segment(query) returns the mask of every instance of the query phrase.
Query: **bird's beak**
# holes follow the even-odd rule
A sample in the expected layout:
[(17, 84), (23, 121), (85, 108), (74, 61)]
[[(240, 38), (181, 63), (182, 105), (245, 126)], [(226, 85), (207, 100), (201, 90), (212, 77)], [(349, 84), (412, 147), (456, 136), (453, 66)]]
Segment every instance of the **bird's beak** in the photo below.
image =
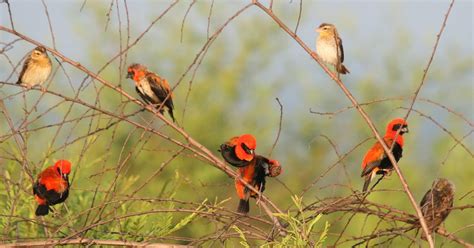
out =
[(128, 72), (126, 78), (128, 78), (132, 79), (133, 77), (133, 73), (132, 72)]
[(408, 127), (404, 127), (400, 130), (404, 133), (409, 133)]
[(67, 181), (68, 181), (68, 174), (61, 174), (63, 179)]
[(246, 153), (250, 155), (253, 155), (254, 154), (254, 150), (249, 148), (244, 144), (241, 145), (242, 148), (245, 152)]

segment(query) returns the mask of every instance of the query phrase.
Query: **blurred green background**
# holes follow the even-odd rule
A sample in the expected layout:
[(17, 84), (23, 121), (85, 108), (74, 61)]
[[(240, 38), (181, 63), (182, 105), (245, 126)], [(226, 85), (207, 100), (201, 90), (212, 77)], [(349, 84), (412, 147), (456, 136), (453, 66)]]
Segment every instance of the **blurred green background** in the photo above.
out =
[[(278, 131), (280, 111), (277, 96), (283, 105), (283, 119), (280, 139), (271, 156), (281, 162), (284, 172), (277, 180), (269, 178), (265, 194), (283, 210), (294, 207), (290, 196), (301, 192), (339, 159), (325, 135), (335, 144), (340, 154), (347, 153), (361, 142), (374, 136), (356, 110), (345, 108), (351, 104), (339, 88), (297, 43), (279, 28), (263, 11), (253, 6), (233, 20), (210, 46), (194, 76), (193, 68), (175, 88), (175, 115), (179, 124), (193, 137), (215, 153), (222, 142), (235, 135), (252, 132), (258, 139), (257, 153), (268, 155)], [(103, 215), (76, 215), (109, 199), (134, 192), (166, 161), (180, 148), (159, 137), (145, 133), (124, 122), (102, 131), (111, 122), (110, 118), (77, 104), (61, 103), (61, 99), (48, 94), (41, 98), (39, 91), (18, 94), (19, 87), (0, 85), (0, 96), (16, 127), (30, 130), (25, 136), (27, 145), (26, 156), (35, 174), (58, 158), (66, 158), (74, 163), (71, 194), (64, 207), (55, 207), (66, 216), (47, 220), (56, 223), (66, 222), (67, 227), (57, 233), (60, 237), (68, 235)], [(390, 119), (405, 116), (411, 97), (419, 84), (449, 2), (445, 1), (385, 1), (304, 1), (297, 33), (314, 50), (315, 29), (322, 21), (335, 24), (344, 43), (345, 63), (352, 73), (341, 78), (360, 103), (383, 99), (393, 99), (363, 106), (381, 133)], [(454, 6), (427, 78), (414, 108), (422, 113), (413, 112), (408, 119), (410, 131), (405, 137), (405, 150), (400, 166), (418, 202), (437, 177), (446, 177), (456, 185), (455, 205), (472, 204), (474, 166), (472, 154), (473, 85), (473, 1), (457, 1)], [(54, 35), (53, 42), (43, 4), (38, 1), (9, 1), (16, 30), (56, 50), (95, 72), (140, 34), (171, 4), (167, 1), (127, 1), (127, 10), (121, 1), (58, 1), (46, 1)], [(125, 78), (126, 66), (133, 62), (145, 64), (153, 71), (165, 77), (174, 86), (193, 61), (207, 40), (229, 17), (249, 2), (245, 1), (200, 1), (193, 4), (183, 22), (191, 1), (180, 1), (167, 13), (122, 57), (114, 61), (99, 75), (137, 98), (133, 83)], [(206, 199), (219, 201), (230, 198), (223, 206), (234, 211), (237, 202), (232, 179), (185, 150), (137, 193), (139, 197), (170, 198), (199, 203)], [(31, 195), (31, 185), (18, 160), (22, 156), (5, 120), (1, 120), (0, 168), (3, 180), (0, 184), (0, 219), (4, 228), (3, 239), (44, 237), (45, 233), (34, 224), (18, 220), (33, 218), (35, 204)], [(78, 97), (86, 102), (115, 113), (129, 113), (138, 110), (138, 106), (127, 102), (115, 92), (93, 81), (80, 71), (65, 63), (53, 77), (49, 90), (72, 97), (80, 90)], [(366, 150), (374, 143), (373, 138), (357, 147), (304, 194), (304, 202), (308, 204), (325, 197), (345, 196), (362, 187), (360, 164)], [(151, 214), (135, 219), (111, 222), (87, 233), (90, 237), (118, 239), (109, 231), (124, 226), (137, 232), (174, 225), (184, 214)], [(368, 199), (414, 213), (395, 173), (376, 187), (391, 190), (371, 194)], [(12, 69), (34, 45), (19, 40), (0, 59), (0, 79), (12, 83), (18, 78)], [(446, 229), (452, 232), (469, 225), (455, 234), (472, 243), (474, 239), (472, 228), (474, 217), (472, 209), (453, 211), (446, 221)], [(274, 13), (293, 29), (297, 24), (300, 1), (274, 1)], [(218, 227), (198, 218), (170, 236), (197, 238), (213, 232)], [(377, 218), (356, 215), (345, 232), (348, 237), (370, 233), (377, 224)], [(150, 125), (165, 134), (183, 141), (181, 137), (150, 114), (143, 112), (129, 118), (143, 124), (152, 121)], [(153, 208), (154, 203), (136, 202), (124, 204), (114, 203), (106, 206), (105, 212), (130, 213)], [(328, 245), (346, 224), (334, 214), (322, 217), (321, 227), (326, 220), (331, 224)], [(6, 5), (0, 3), (0, 24), (10, 28)], [(27, 117), (29, 124), (24, 127), (25, 113), (39, 99), (37, 110)], [(7, 43), (17, 38), (2, 31), (0, 42)], [(264, 215), (252, 201), (250, 215)], [(330, 115), (312, 114), (309, 109), (319, 112), (345, 111)], [(129, 239), (148, 240), (138, 235), (130, 235)], [(443, 237), (436, 237), (437, 245), (443, 245)], [(85, 115), (93, 115), (78, 121), (74, 119)], [(406, 240), (395, 240), (395, 244), (405, 244)], [(154, 238), (167, 233), (154, 232)], [(70, 120), (66, 124), (47, 126)], [(112, 188), (112, 195), (104, 193)]]

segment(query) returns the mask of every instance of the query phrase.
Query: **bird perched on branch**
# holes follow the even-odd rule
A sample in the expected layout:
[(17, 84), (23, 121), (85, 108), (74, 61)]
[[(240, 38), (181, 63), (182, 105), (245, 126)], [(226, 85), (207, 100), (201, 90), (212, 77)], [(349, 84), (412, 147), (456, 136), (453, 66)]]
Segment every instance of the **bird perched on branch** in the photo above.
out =
[(43, 216), (49, 214), (50, 206), (64, 202), (67, 198), (69, 194), (69, 189), (70, 185), (69, 183), (68, 176), (71, 170), (71, 163), (66, 160), (58, 160), (54, 165), (47, 168), (39, 174), (37, 180), (33, 186), (33, 193), (37, 202), (38, 202), (38, 206), (35, 212), (36, 216)]
[[(453, 206), (455, 187), (453, 183), (446, 179), (442, 178), (438, 178), (438, 179), (434, 181), (431, 189), (426, 192), (420, 203), (421, 210), (425, 219), (427, 225), (430, 232), (434, 232), (442, 223), (446, 219), (450, 212)], [(422, 238), (424, 238), (424, 234), (422, 234)]]
[[(275, 177), (281, 174), (281, 167), (278, 161), (266, 158), (266, 157), (255, 154), (256, 144), (256, 140), (251, 134), (245, 134), (240, 136), (231, 138), (229, 141), (221, 145), (219, 150), (225, 161), (235, 167), (239, 167), (237, 171), (244, 181), (256, 188), (259, 192), (263, 192), (265, 189), (265, 176)], [(235, 186), (239, 200), (237, 212), (245, 214), (249, 212), (249, 198), (252, 197), (257, 198), (258, 194), (247, 188), (244, 183), (237, 179), (235, 182)]]
[[(383, 148), (381, 144), (377, 141), (372, 147), (366, 154), (363, 160), (362, 165), (362, 170), (361, 177), (365, 177), (365, 180), (363, 188), (363, 192), (366, 192), (372, 179), (378, 174), (385, 176), (387, 173), (392, 171), (393, 166)], [(397, 163), (402, 156), (404, 142), (403, 135), (408, 132), (408, 128), (407, 124), (404, 119), (398, 118), (391, 121), (387, 126), (385, 135), (383, 139), (385, 143), (389, 148), (393, 146), (392, 153)]]
[[(29, 89), (37, 85), (41, 85), (47, 80), (51, 73), (52, 68), (52, 64), (46, 50), (44, 46), (38, 46), (30, 52), (23, 65), (22, 70), (18, 79), (17, 84), (23, 85)], [(42, 87), (41, 87), (42, 91), (46, 90)]]
[(318, 55), (324, 62), (335, 66), (337, 72), (343, 74), (349, 73), (349, 70), (342, 64), (344, 61), (344, 52), (341, 38), (340, 38), (336, 28), (333, 24), (323, 23), (315, 31), (319, 33), (319, 35), (316, 41), (316, 51)]
[(148, 71), (147, 67), (140, 64), (133, 64), (128, 67), (128, 71), (127, 78), (130, 78), (134, 80), (136, 87), (136, 91), (145, 102), (152, 105), (157, 109), (164, 101), (164, 107), (160, 111), (161, 114), (163, 114), (163, 109), (166, 108), (174, 123), (175, 119), (173, 113), (174, 106), (173, 101), (173, 94), (167, 80), (163, 78), (152, 72)]

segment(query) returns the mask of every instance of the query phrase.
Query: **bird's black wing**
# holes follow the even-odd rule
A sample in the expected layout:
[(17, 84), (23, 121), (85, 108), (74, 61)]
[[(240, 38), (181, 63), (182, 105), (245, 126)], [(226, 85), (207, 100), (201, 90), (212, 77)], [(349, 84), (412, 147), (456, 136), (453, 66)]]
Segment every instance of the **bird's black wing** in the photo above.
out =
[(54, 190), (47, 190), (45, 194), (44, 193), (44, 197), (49, 205), (53, 205), (58, 203), (64, 201), (65, 199), (61, 201), (61, 199), (64, 193), (68, 194), (68, 193), (67, 189), (65, 192), (61, 193), (59, 193)]
[[(49, 202), (51, 206), (52, 205), (53, 205), (61, 203), (65, 201), (68, 197), (69, 193), (69, 189), (66, 189), (63, 193), (59, 194), (59, 198), (56, 198), (54, 202), (53, 201)], [(58, 194), (55, 192), (54, 192), (54, 193)]]
[(234, 147), (227, 144), (221, 144), (219, 151), (226, 162), (235, 167), (243, 167), (249, 164), (249, 162), (244, 160), (242, 160), (236, 157)]
[(174, 106), (173, 101), (171, 96), (170, 95), (167, 99), (168, 94), (172, 94), (170, 90), (163, 86), (161, 81), (159, 82), (156, 80), (165, 80), (160, 78), (155, 78), (155, 76), (147, 76), (147, 79), (150, 85), (151, 89), (161, 102), (163, 102), (166, 98), (165, 106), (169, 108), (170, 109), (174, 109)]
[(42, 197), (43, 199), (46, 192), (47, 191), (45, 186), (41, 184), (37, 181), (33, 186), (33, 193), (36, 195), (38, 195)]
[(254, 179), (255, 185), (258, 186), (259, 191), (262, 192), (265, 190), (265, 186), (266, 182), (265, 178), (267, 174), (269, 166), (269, 161), (266, 157), (260, 156), (256, 156), (256, 161)]
[(53, 190), (47, 190), (45, 186), (46, 185), (41, 184), (37, 181), (33, 186), (33, 192), (34, 194), (39, 196), (44, 199), (45, 199), (48, 205), (53, 205), (59, 203), (64, 202), (65, 198), (67, 198), (68, 194), (68, 189), (64, 192), (63, 193), (59, 193)]
[(361, 174), (361, 177), (363, 177), (371, 173), (373, 169), (380, 166), (382, 160), (386, 158), (386, 155), (383, 156), (385, 157), (381, 160), (378, 160), (368, 163), (363, 170)]

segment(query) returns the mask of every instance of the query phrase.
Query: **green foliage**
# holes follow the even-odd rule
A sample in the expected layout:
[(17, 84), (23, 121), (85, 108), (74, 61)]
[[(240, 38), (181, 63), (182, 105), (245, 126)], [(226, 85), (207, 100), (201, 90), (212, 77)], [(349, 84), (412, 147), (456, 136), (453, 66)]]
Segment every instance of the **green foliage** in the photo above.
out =
[[(87, 193), (75, 190), (75, 186), (73, 183), (70, 196), (65, 203), (53, 206), (53, 212), (44, 217), (34, 217), (36, 205), (32, 193), (30, 181), (25, 179), (19, 170), (14, 169), (17, 163), (6, 163), (0, 183), (0, 225), (3, 231), (3, 235), (20, 239), (40, 238), (46, 236), (45, 230), (49, 233), (59, 232), (62, 237), (74, 234), (76, 230), (80, 230), (87, 217), (81, 211), (88, 208), (98, 198), (106, 195)], [(110, 213), (104, 214), (104, 218), (97, 218), (96, 223), (104, 222), (83, 236), (86, 238), (107, 239), (122, 239), (139, 242), (168, 236), (188, 226), (201, 212), (205, 214), (211, 212), (212, 208), (203, 207), (208, 204), (206, 199), (194, 208), (183, 209), (185, 214), (176, 214), (182, 207), (173, 201), (173, 197), (179, 189), (178, 180), (172, 180), (169, 189), (162, 193), (165, 201), (159, 202), (155, 200), (134, 201), (125, 199), (116, 201), (116, 204), (111, 203), (115, 217), (107, 217)], [(121, 186), (130, 187), (138, 182), (138, 177), (130, 177), (121, 181)], [(89, 218), (100, 217), (100, 211), (92, 210)], [(20, 216), (24, 216), (38, 221), (38, 223), (23, 220)], [(223, 202), (215, 202), (213, 206), (219, 206)], [(49, 225), (48, 229), (43, 227), (43, 223)], [(10, 170), (14, 172), (12, 176)]]
[[(274, 213), (274, 215), (284, 221), (286, 227), (286, 235), (278, 240), (260, 245), (261, 248), (266, 247), (323, 247), (325, 241), (327, 237), (330, 225), (326, 220), (325, 225), (321, 231), (319, 231), (319, 237), (316, 241), (317, 235), (314, 229), (317, 222), (321, 219), (322, 215), (304, 217), (308, 214), (303, 211), (302, 198), (295, 195), (291, 197), (294, 205), (297, 209), (297, 217), (289, 212), (284, 214)], [(239, 234), (240, 240), (240, 244), (244, 247), (251, 247), (247, 240), (243, 231), (233, 224), (232, 228)]]
[(291, 197), (293, 202), (297, 209), (298, 218), (296, 217), (289, 212), (289, 211), (285, 214), (274, 213), (274, 215), (283, 220), (288, 224), (288, 234), (280, 242), (275, 245), (278, 247), (322, 247), (324, 242), (327, 237), (327, 233), (329, 229), (329, 223), (326, 221), (324, 229), (321, 232), (317, 241), (314, 238), (314, 229), (315, 225), (320, 219), (322, 215), (313, 216), (305, 217), (309, 214), (303, 210), (303, 205), (302, 198), (295, 195)]
[(238, 233), (241, 240), (239, 243), (243, 246), (242, 247), (248, 248), (251, 246), (248, 243), (248, 242), (244, 234), (237, 226), (233, 225), (232, 228)]

